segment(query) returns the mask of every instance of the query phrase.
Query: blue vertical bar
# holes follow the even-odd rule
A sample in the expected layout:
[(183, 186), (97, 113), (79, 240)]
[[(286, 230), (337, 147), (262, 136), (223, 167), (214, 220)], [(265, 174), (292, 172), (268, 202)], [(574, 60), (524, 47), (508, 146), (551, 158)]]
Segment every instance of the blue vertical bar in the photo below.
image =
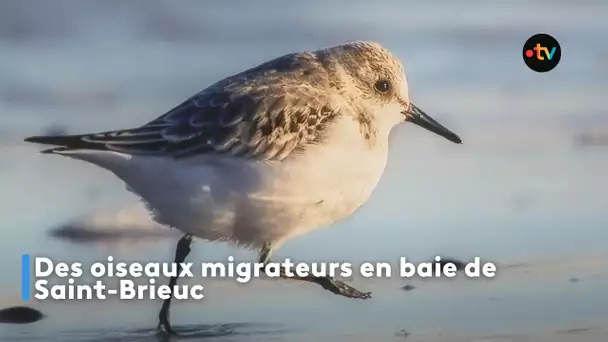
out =
[(22, 284), (22, 300), (27, 301), (30, 299), (30, 255), (28, 254), (23, 254), (22, 257), (22, 278), (21, 276)]

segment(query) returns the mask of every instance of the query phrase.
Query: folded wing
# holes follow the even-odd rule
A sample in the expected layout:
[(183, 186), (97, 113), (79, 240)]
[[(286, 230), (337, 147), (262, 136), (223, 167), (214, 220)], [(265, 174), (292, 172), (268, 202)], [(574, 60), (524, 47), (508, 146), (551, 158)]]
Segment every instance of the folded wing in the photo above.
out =
[(281, 160), (295, 151), (322, 138), (324, 126), (338, 114), (327, 95), (315, 90), (317, 88), (299, 85), (269, 84), (249, 87), (212, 87), (192, 97), (160, 117), (140, 127), (129, 129), (78, 135), (28, 137), (25, 141), (58, 146), (43, 152), (49, 153), (71, 149), (88, 149), (113, 151), (137, 155), (142, 154), (186, 158), (198, 155), (212, 153), (271, 160)]

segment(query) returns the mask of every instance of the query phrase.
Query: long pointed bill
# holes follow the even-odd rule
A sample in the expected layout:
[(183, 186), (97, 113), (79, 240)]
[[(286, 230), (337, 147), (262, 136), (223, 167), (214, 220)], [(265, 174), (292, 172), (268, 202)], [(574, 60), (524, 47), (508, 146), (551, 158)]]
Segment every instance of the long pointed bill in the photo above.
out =
[(410, 103), (409, 110), (402, 113), (406, 115), (405, 121), (411, 122), (417, 125), (441, 136), (448, 140), (458, 144), (463, 143), (459, 136), (442, 125), (429, 116), (425, 113), (419, 108), (412, 103)]

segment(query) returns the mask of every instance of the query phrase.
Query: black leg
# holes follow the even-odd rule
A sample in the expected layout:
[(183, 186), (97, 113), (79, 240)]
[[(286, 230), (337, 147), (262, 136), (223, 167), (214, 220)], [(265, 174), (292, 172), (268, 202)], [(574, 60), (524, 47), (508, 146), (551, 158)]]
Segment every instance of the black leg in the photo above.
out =
[[(185, 234), (178, 242), (174, 261), (177, 265), (177, 269), (178, 277), (181, 270), (181, 262), (182, 264), (190, 251), (190, 245), (193, 237), (189, 234)], [(170, 324), (169, 317), (170, 304), (171, 302), (171, 297), (164, 300), (163, 304), (159, 313), (159, 322), (156, 330), (160, 333), (176, 334), (175, 333)], [(175, 277), (171, 277), (169, 282), (169, 286), (172, 291), (177, 282), (177, 276)]]
[[(322, 277), (318, 277), (310, 275), (305, 277), (300, 277), (296, 275), (291, 277), (287, 275), (283, 269), (281, 269), (281, 278), (288, 279), (292, 279), (314, 283), (335, 294), (354, 299), (367, 299), (371, 298), (371, 292), (362, 292), (354, 288), (343, 282), (328, 276)], [(272, 248), (270, 244), (265, 244), (260, 252), (259, 262), (265, 264), (269, 262), (272, 252)]]

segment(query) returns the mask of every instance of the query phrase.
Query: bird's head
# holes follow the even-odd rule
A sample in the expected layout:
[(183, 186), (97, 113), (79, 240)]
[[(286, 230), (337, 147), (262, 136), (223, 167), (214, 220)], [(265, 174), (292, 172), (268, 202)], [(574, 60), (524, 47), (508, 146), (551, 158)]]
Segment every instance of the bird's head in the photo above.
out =
[(406, 74), (400, 61), (379, 44), (373, 42), (355, 41), (329, 48), (328, 54), (339, 63), (339, 72), (344, 80), (343, 84), (351, 98), (349, 101), (355, 110), (371, 114), (375, 121), (390, 128), (400, 123), (411, 122), (443, 137), (455, 143), (463, 143), (459, 136), (433, 119), (413, 103), (410, 99)]

